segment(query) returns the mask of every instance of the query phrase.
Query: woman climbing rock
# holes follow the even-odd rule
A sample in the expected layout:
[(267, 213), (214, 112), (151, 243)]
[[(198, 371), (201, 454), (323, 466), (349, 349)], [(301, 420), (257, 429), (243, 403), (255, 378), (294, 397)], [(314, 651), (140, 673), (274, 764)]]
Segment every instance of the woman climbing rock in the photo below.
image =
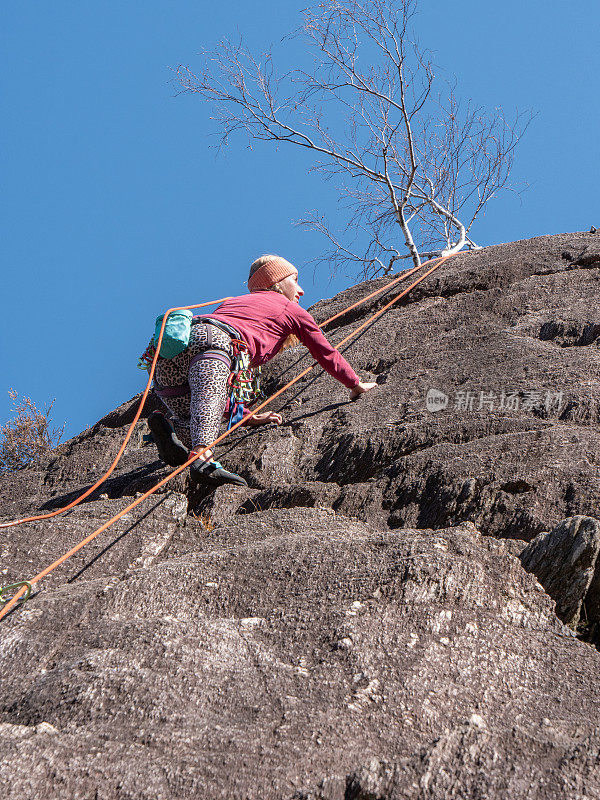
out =
[[(217, 438), (220, 424), (227, 403), (233, 348), (237, 340), (247, 349), (252, 367), (257, 367), (267, 362), (277, 354), (288, 337), (294, 336), (303, 343), (320, 366), (349, 389), (351, 400), (374, 388), (378, 384), (363, 382), (343, 357), (327, 340), (311, 315), (297, 304), (304, 293), (298, 282), (298, 270), (280, 256), (264, 255), (251, 264), (248, 282), (250, 293), (226, 300), (211, 314), (192, 324), (189, 344), (183, 352), (171, 359), (159, 358), (155, 375), (155, 391), (172, 414), (171, 421), (157, 411), (150, 415), (148, 422), (162, 460), (175, 467), (188, 461), (190, 450), (198, 453)], [(217, 485), (223, 483), (247, 485), (243, 478), (224, 469), (219, 462), (213, 460), (213, 450), (207, 450), (189, 467), (194, 481)], [(267, 411), (250, 418), (247, 424), (256, 425), (283, 422), (279, 414)]]

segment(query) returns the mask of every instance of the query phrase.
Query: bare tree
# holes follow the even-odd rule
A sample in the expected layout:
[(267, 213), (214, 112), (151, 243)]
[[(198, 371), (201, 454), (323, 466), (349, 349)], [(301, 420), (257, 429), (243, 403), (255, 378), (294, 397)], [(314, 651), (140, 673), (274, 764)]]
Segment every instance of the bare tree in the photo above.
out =
[(348, 214), (344, 234), (335, 234), (325, 218), (315, 211), (303, 222), (322, 232), (333, 246), (325, 258), (334, 272), (341, 263), (354, 262), (357, 272), (367, 276), (390, 273), (399, 259), (411, 258), (416, 266), (425, 258), (476, 246), (470, 236), (470, 228), (489, 200), (502, 188), (506, 189), (515, 147), (530, 121), (519, 115), (509, 124), (500, 108), (488, 114), (472, 104), (458, 102), (453, 85), (444, 85), (444, 91), (434, 91), (435, 76), (432, 62), (408, 28), (418, 0), (326, 0), (303, 12), (303, 25), (294, 35), (307, 39), (314, 57), (312, 69), (295, 69), (282, 75), (276, 72), (271, 51), (257, 58), (242, 44), (223, 41), (213, 53), (205, 52), (204, 68), (196, 75), (187, 67), (177, 67), (177, 80), (182, 90), (193, 92), (213, 103), (225, 145), (234, 132), (241, 131), (250, 139), (292, 144), (310, 152), (316, 158), (312, 167), (336, 182), (340, 199)]

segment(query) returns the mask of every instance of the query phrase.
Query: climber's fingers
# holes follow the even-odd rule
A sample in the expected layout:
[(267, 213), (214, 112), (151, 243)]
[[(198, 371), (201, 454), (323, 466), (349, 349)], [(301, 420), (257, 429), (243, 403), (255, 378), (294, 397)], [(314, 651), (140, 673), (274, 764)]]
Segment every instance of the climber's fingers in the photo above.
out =
[(357, 399), (360, 395), (365, 393), (378, 386), (377, 382), (360, 382), (350, 390), (350, 399), (353, 400)]
[(276, 412), (266, 411), (257, 414), (248, 420), (247, 425), (256, 426), (271, 423), (278, 425), (282, 424), (282, 416)]

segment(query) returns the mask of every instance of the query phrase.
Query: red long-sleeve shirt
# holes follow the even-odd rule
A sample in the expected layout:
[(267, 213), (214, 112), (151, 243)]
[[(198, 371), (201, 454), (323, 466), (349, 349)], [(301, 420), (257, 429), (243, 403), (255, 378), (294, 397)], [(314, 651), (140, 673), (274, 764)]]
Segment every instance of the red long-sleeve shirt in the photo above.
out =
[(348, 388), (353, 388), (361, 380), (341, 354), (329, 343), (311, 315), (297, 304), (290, 301), (282, 295), (273, 291), (263, 291), (232, 298), (225, 301), (209, 316), (230, 325), (239, 332), (248, 346), (253, 366), (259, 366), (270, 360), (279, 350), (282, 344), (290, 334), (297, 336), (321, 367)]

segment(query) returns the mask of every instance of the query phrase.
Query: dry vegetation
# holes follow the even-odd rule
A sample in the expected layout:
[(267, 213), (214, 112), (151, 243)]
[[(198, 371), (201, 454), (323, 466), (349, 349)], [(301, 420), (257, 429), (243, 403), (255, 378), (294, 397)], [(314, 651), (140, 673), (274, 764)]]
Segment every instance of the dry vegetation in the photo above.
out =
[(14, 417), (0, 427), (0, 475), (23, 468), (34, 462), (57, 446), (62, 438), (64, 427), (52, 427), (50, 417), (54, 400), (42, 411), (38, 409), (32, 399), (25, 396), (20, 399), (17, 392), (11, 388), (8, 393), (12, 401)]

